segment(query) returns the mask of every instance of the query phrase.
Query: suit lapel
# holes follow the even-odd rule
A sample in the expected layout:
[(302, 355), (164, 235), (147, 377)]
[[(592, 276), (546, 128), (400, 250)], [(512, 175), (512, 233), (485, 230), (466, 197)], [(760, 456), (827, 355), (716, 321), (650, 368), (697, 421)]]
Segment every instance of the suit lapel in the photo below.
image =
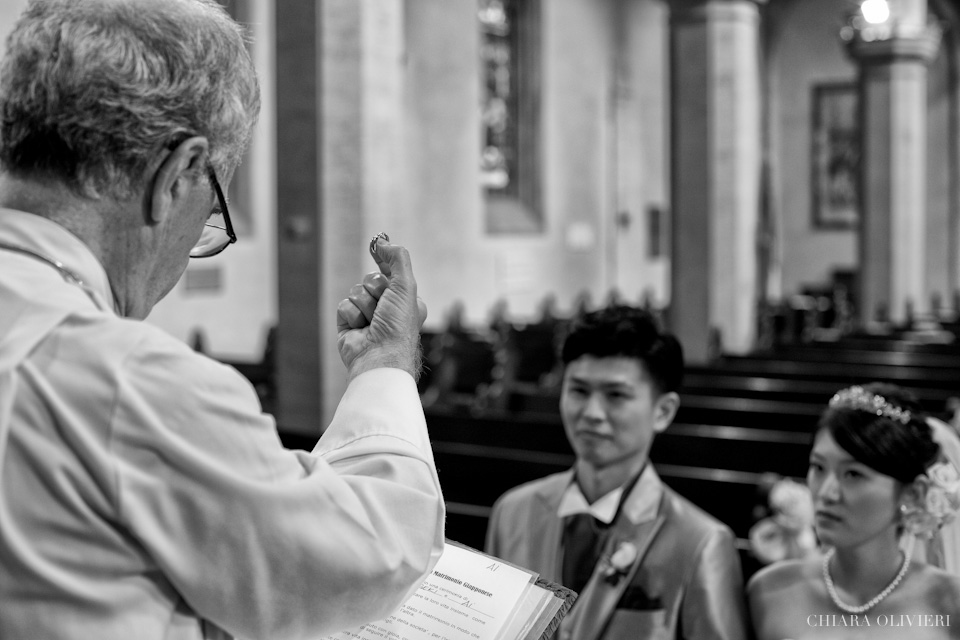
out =
[(560, 476), (556, 482), (545, 488), (539, 495), (539, 500), (536, 508), (540, 510), (536, 515), (536, 521), (532, 530), (541, 532), (540, 535), (530, 538), (529, 543), (531, 547), (528, 551), (533, 560), (530, 566), (540, 567), (540, 576), (546, 580), (559, 583), (561, 579), (561, 569), (563, 521), (556, 516), (561, 498), (574, 473), (570, 470)]
[(617, 546), (624, 542), (630, 542), (637, 548), (637, 557), (621, 578), (613, 583), (607, 581), (605, 574), (608, 563), (603, 561), (599, 562), (578, 600), (574, 608), (561, 625), (561, 640), (573, 638), (577, 640), (596, 640), (601, 635), (625, 589), (633, 579), (657, 533), (663, 524), (665, 519), (662, 514), (653, 519), (635, 525), (624, 518), (615, 523), (613, 530), (605, 546), (602, 557), (609, 558)]
[[(597, 566), (570, 613), (561, 623), (559, 640), (597, 640), (605, 629), (623, 593), (634, 578), (652, 543), (665, 521), (664, 503), (665, 499), (664, 489), (652, 467), (648, 467), (644, 475), (650, 476), (645, 483), (643, 477), (632, 490), (614, 522)], [(618, 580), (608, 581), (606, 577), (610, 556), (624, 542), (632, 543), (637, 551), (635, 559)]]

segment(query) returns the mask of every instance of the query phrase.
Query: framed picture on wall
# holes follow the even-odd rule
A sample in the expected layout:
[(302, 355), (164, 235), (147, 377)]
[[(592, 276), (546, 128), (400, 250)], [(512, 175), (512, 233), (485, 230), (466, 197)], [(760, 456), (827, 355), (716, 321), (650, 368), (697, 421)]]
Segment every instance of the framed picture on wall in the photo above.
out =
[(848, 229), (856, 227), (859, 218), (861, 153), (857, 85), (850, 83), (827, 83), (814, 85), (812, 92), (812, 126), (811, 169), (813, 224), (815, 228), (828, 229)]

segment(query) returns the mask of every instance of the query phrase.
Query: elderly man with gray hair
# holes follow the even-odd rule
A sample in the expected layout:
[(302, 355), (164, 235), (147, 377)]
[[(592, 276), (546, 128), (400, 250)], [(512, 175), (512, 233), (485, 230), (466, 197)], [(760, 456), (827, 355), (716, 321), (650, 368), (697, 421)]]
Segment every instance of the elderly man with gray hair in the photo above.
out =
[(379, 237), (370, 246), (380, 271), (365, 275), (337, 307), (340, 352), (350, 381), (335, 416), (312, 452), (285, 450), (250, 384), (237, 371), (209, 359), (141, 320), (180, 278), (190, 259), (214, 256), (235, 241), (224, 194), (259, 114), (259, 88), (240, 28), (214, 0), (31, 0), (10, 35), (0, 71), (0, 638), (189, 639), (233, 634), (248, 638), (312, 638), (385, 617), (406, 598), (435, 564), (443, 548), (444, 507), (415, 382), (419, 366), (418, 332), (425, 317), (406, 250)]

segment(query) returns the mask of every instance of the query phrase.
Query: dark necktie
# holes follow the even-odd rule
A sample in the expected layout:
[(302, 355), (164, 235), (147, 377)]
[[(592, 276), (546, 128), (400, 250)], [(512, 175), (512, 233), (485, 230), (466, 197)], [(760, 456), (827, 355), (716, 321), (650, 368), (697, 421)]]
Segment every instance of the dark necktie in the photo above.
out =
[[(579, 594), (588, 581), (600, 557), (611, 525), (603, 523), (586, 512), (567, 517), (564, 523), (562, 572), (561, 583)], [(645, 469), (646, 463), (624, 486), (613, 522), (617, 521), (623, 505)]]
[(563, 541), (562, 585), (580, 593), (588, 581), (601, 554), (607, 527), (587, 512), (570, 516), (565, 521)]

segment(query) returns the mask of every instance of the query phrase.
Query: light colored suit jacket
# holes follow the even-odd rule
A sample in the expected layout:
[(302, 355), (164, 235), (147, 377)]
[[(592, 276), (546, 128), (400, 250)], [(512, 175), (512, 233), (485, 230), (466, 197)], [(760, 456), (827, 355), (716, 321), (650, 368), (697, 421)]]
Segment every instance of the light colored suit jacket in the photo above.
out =
[[(748, 630), (741, 569), (732, 532), (724, 525), (655, 479), (662, 491), (662, 499), (654, 517), (639, 521), (634, 506), (650, 485), (637, 483), (614, 522), (601, 557), (607, 557), (624, 542), (631, 542), (637, 550), (636, 558), (618, 579), (608, 576), (602, 559), (555, 636), (559, 640), (642, 640), (683, 638), (693, 640), (741, 640), (747, 638)], [(524, 484), (505, 493), (494, 505), (487, 533), (486, 552), (539, 573), (544, 579), (561, 582), (563, 523), (557, 514), (560, 501), (574, 475), (571, 470)]]

